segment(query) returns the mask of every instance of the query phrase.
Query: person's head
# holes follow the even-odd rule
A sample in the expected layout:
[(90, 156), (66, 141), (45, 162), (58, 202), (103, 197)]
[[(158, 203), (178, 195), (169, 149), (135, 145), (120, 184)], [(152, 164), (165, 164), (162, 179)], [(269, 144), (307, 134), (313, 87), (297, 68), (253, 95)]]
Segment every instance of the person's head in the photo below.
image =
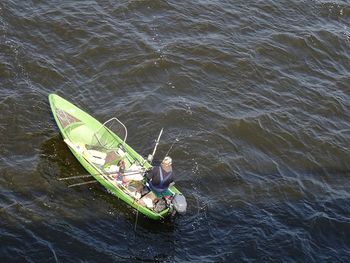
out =
[(167, 156), (163, 159), (162, 164), (162, 165), (167, 166), (171, 166), (172, 164), (172, 158), (168, 156)]

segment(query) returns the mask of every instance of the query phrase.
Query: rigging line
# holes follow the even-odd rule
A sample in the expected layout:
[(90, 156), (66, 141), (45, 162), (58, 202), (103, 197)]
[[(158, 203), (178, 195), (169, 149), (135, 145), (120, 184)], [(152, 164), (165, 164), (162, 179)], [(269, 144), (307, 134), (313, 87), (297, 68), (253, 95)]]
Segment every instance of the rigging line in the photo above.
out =
[[(136, 234), (137, 225), (138, 221), (139, 209), (136, 209), (136, 215), (134, 229), (134, 230)], [(137, 206), (139, 207), (138, 200), (137, 202)]]
[(180, 137), (182, 133), (182, 132), (181, 130), (177, 137), (174, 141), (165, 155), (164, 159), (167, 155), (168, 157), (168, 155), (177, 141), (178, 143), (179, 141), (178, 137)]

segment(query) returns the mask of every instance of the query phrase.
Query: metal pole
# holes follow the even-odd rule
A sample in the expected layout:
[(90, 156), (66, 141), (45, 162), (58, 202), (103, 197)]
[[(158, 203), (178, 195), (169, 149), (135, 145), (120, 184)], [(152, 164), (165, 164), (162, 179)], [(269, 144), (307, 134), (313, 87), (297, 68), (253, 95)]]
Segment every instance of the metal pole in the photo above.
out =
[(72, 187), (83, 185), (94, 183), (97, 183), (99, 181), (93, 180), (92, 181), (88, 181), (86, 182), (73, 184), (68, 186), (69, 188)]
[(71, 177), (59, 178), (58, 180), (62, 181), (65, 180), (74, 179), (85, 178), (92, 177), (92, 175), (82, 175), (80, 176), (75, 176)]
[(154, 156), (158, 145), (159, 143), (159, 141), (163, 131), (163, 128), (162, 128), (159, 135), (157, 140), (156, 143), (155, 147), (154, 148), (153, 153), (148, 156), (148, 161), (151, 162), (152, 162)]

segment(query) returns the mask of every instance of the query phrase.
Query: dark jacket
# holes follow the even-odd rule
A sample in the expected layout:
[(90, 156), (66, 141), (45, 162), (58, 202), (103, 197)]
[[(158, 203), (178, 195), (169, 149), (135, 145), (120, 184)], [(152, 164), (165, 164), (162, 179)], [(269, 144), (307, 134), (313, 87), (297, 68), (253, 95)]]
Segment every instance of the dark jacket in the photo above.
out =
[(173, 182), (174, 180), (174, 173), (173, 171), (167, 172), (160, 166), (156, 166), (145, 176), (149, 179), (149, 183), (152, 189), (158, 191), (156, 192), (161, 192), (167, 190), (169, 186), (169, 184)]

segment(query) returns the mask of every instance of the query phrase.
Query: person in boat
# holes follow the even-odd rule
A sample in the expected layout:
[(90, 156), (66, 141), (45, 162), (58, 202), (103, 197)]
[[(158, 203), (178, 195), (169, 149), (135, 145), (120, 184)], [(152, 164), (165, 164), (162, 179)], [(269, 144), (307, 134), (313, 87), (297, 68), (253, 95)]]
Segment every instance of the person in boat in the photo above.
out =
[(119, 160), (118, 164), (117, 164), (119, 168), (119, 172), (122, 173), (124, 173), (125, 169), (125, 162), (123, 158), (120, 160)]
[[(147, 207), (151, 208), (156, 200), (165, 197), (173, 196), (169, 189), (169, 188), (174, 182), (174, 172), (172, 166), (172, 161), (171, 157), (167, 156), (163, 160), (159, 166), (154, 166), (150, 172), (145, 175), (148, 180), (148, 184), (151, 191), (141, 199), (141, 204), (145, 204)], [(152, 203), (149, 202), (151, 199)]]
[(171, 193), (168, 189), (170, 184), (174, 182), (174, 173), (172, 167), (172, 161), (171, 157), (167, 156), (163, 160), (160, 165), (161, 166), (154, 166), (150, 173), (149, 172), (146, 176), (149, 181), (149, 186), (152, 191), (156, 196), (158, 198), (159, 198), (171, 195)]

